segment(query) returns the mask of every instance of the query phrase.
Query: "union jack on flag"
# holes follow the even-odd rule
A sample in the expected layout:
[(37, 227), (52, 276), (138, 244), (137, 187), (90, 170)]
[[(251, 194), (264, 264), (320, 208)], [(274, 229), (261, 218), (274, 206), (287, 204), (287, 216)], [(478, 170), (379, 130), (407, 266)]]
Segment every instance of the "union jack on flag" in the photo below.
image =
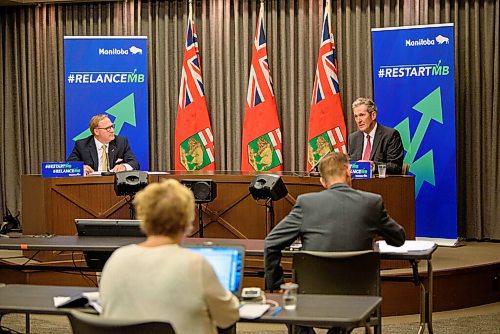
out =
[(258, 19), (256, 33), (255, 33), (252, 63), (249, 76), (249, 84), (247, 94), (247, 103), (249, 107), (254, 107), (261, 103), (266, 101), (266, 96), (269, 95), (274, 96), (267, 54), (266, 40), (263, 23), (263, 8), (261, 8)]
[[(204, 90), (201, 69), (199, 62), (197, 37), (193, 20), (189, 15), (188, 22), (188, 26), (184, 56), (185, 58), (185, 63), (182, 68), (179, 99), (179, 108), (186, 108), (197, 97), (204, 97)], [(197, 96), (192, 95), (197, 93)]]
[(325, 11), (323, 26), (321, 43), (319, 52), (319, 56), (313, 87), (312, 104), (318, 103), (325, 99), (327, 95), (338, 94), (340, 90), (339, 86), (336, 49), (330, 24), (330, 15), (329, 11)]

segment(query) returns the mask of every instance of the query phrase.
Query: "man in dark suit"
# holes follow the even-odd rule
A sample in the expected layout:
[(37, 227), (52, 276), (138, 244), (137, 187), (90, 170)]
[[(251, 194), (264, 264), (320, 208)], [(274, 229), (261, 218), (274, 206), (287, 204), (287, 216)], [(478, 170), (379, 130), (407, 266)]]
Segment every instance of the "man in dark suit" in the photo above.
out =
[(292, 244), (299, 237), (302, 244), (302, 250), (317, 251), (345, 251), (368, 250), (373, 249), (374, 238), (381, 237), (390, 245), (397, 246), (403, 245), (405, 241), (405, 233), (404, 228), (395, 222), (387, 213), (380, 195), (362, 191), (351, 188), (351, 179), (348, 156), (341, 152), (331, 152), (324, 157), (319, 164), (320, 182), (326, 190), (319, 192), (300, 195), (292, 210), (271, 232), (265, 239), (265, 274), (266, 288), (272, 290), (278, 290), (283, 280), (283, 273), (280, 263), (282, 250)]
[(358, 98), (352, 105), (353, 114), (359, 130), (349, 135), (348, 142), (348, 152), (351, 160), (357, 161), (360, 160), (366, 160), (371, 161), (377, 171), (378, 163), (386, 163), (386, 174), (400, 175), (402, 172), (403, 159), (404, 155), (402, 141), (398, 131), (380, 124), (376, 121), (377, 111), (376, 107), (373, 101), (367, 98)]
[(76, 141), (74, 148), (67, 160), (68, 161), (84, 161), (85, 176), (95, 171), (99, 171), (104, 172), (108, 171), (117, 172), (128, 170), (139, 169), (139, 164), (129, 145), (127, 138), (122, 136), (115, 136), (114, 131), (114, 125), (106, 114), (102, 114), (93, 116), (89, 123), (89, 128), (92, 134), (92, 136)]

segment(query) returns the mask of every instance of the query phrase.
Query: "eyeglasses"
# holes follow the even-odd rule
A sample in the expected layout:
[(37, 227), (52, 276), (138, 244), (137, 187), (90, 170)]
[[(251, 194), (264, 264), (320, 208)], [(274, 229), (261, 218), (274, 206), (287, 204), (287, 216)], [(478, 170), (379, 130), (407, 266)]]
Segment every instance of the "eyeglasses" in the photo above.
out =
[(105, 130), (109, 132), (112, 132), (110, 131), (114, 130), (115, 126), (115, 124), (113, 124), (107, 127), (97, 127), (97, 129), (100, 129)]

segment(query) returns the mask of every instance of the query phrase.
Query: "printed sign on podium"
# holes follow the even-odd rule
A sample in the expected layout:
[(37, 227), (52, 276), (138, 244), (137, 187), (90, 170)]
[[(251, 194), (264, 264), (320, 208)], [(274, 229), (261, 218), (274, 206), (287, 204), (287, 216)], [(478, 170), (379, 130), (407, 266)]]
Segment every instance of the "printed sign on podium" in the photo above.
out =
[(352, 179), (369, 179), (372, 177), (371, 164), (369, 161), (350, 161), (350, 167), (351, 175)]
[(84, 163), (80, 161), (71, 161), (67, 162), (42, 162), (42, 177), (45, 178), (68, 177), (84, 176)]

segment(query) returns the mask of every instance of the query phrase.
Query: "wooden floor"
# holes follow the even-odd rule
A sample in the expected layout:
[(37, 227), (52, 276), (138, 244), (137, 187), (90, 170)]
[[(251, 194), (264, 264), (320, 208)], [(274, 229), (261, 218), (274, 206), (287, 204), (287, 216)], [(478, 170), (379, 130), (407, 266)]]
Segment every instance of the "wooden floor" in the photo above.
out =
[[(454, 310), (492, 303), (500, 302), (500, 243), (490, 242), (464, 242), (458, 247), (439, 247), (434, 254), (432, 262), (434, 277), (433, 311), (437, 312), (441, 311)], [(382, 316), (393, 316), (419, 314), (420, 288), (411, 283), (389, 282), (382, 282)], [(0, 270), (0, 283), (43, 284), (66, 285), (89, 285), (89, 279), (73, 272), (69, 274), (48, 272), (17, 272), (10, 270)], [(19, 251), (0, 251), (0, 261), (23, 263), (27, 261)], [(382, 276), (407, 276), (411, 274), (411, 269), (392, 269), (382, 271)], [(419, 264), (419, 272), (426, 276), (427, 268), (425, 261)]]

